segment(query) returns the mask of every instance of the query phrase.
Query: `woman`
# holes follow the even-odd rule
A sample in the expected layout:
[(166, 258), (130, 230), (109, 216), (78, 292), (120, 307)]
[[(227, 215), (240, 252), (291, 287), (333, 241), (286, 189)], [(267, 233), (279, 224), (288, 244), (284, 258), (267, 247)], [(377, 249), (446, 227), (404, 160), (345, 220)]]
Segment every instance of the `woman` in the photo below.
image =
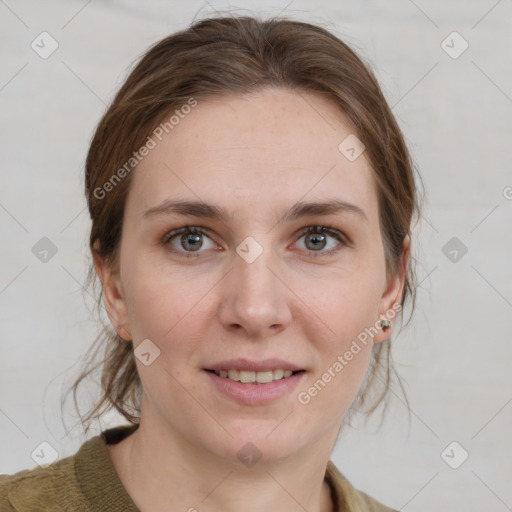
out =
[(339, 432), (353, 410), (363, 407), (384, 370), (384, 388), (367, 412), (372, 412), (384, 398), (390, 370), (389, 345), (399, 312), (414, 292), (409, 260), (411, 219), (418, 209), (411, 160), (399, 128), (372, 73), (347, 45), (323, 28), (282, 18), (262, 21), (249, 17), (223, 17), (202, 21), (159, 42), (146, 53), (124, 83), (96, 130), (87, 156), (85, 186), (92, 223), (90, 245), (94, 263), (89, 277), (100, 276), (105, 307), (117, 336), (109, 335), (102, 380), (104, 395), (86, 421), (106, 405), (120, 411), (132, 425), (110, 429), (84, 443), (77, 454), (42, 467), (0, 477), (0, 511), (26, 511), (45, 506), (49, 509), (130, 511), (305, 510), (311, 512), (392, 510), (352, 487), (330, 460)]

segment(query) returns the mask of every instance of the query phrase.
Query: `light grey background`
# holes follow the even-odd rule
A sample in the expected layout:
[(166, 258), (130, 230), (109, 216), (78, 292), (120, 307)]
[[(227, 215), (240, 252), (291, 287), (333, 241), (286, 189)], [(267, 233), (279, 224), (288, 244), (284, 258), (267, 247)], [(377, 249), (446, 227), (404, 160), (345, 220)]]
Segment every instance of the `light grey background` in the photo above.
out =
[[(494, 511), (512, 510), (512, 443), (510, 433), (512, 414), (512, 264), (512, 174), (510, 170), (512, 103), (512, 4), (509, 0), (451, 1), (329, 1), (213, 2), (60, 1), (0, 1), (0, 35), (2, 54), (0, 74), (1, 150), (0, 223), (1, 233), (0, 300), (0, 473), (12, 473), (36, 465), (30, 454), (45, 440), (63, 457), (74, 454), (84, 439), (68, 398), (63, 426), (60, 410), (61, 394), (78, 374), (78, 359), (86, 352), (98, 331), (83, 296), (92, 308), (92, 299), (82, 289), (89, 258), (87, 243), (89, 221), (83, 190), (83, 165), (90, 138), (101, 115), (128, 72), (129, 66), (150, 44), (208, 14), (229, 8), (271, 16), (281, 14), (323, 25), (353, 46), (372, 66), (404, 132), (417, 165), (423, 177), (428, 198), (423, 218), (415, 229), (420, 287), (417, 313), (410, 326), (395, 341), (396, 366), (406, 385), (412, 411), (410, 426), (402, 397), (395, 385), (388, 418), (379, 429), (377, 418), (365, 426), (360, 421), (340, 439), (332, 459), (354, 485), (392, 507), (411, 512), (439, 510)], [(48, 31), (60, 46), (45, 60), (30, 47), (42, 31)], [(57, 246), (57, 253), (44, 264), (32, 253), (32, 247), (44, 236)], [(454, 262), (443, 253), (443, 247), (454, 236), (469, 249)], [(460, 444), (444, 456), (454, 465), (466, 449), (470, 458), (453, 470), (440, 455), (453, 440)], [(88, 437), (120, 421), (118, 415), (111, 414)], [(458, 58), (448, 55), (464, 47), (454, 30), (470, 45)]]

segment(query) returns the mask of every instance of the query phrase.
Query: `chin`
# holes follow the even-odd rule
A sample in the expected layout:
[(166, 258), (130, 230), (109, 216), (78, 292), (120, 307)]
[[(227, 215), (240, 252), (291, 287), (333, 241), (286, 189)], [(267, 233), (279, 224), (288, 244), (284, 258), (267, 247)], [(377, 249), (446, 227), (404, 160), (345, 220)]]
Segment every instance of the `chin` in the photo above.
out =
[(251, 467), (256, 464), (268, 463), (269, 464), (280, 463), (297, 452), (304, 441), (304, 432), (298, 434), (285, 428), (284, 424), (266, 421), (247, 421), (238, 423), (236, 429), (226, 424), (226, 428), (233, 437), (224, 436), (223, 441), (210, 449), (230, 463), (241, 464), (247, 467)]

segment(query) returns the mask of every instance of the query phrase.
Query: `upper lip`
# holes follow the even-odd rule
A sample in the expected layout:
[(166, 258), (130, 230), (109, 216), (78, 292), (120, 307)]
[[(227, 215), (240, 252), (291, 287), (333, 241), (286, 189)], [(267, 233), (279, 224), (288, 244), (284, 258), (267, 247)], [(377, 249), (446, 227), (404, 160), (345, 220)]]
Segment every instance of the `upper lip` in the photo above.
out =
[(253, 361), (243, 358), (238, 358), (236, 359), (231, 359), (222, 361), (205, 368), (208, 370), (213, 370), (217, 371), (234, 369), (248, 371), (256, 371), (254, 372), (276, 369), (280, 369), (294, 371), (299, 371), (304, 369), (292, 363), (279, 359), (274, 358), (272, 359), (267, 359), (260, 361)]

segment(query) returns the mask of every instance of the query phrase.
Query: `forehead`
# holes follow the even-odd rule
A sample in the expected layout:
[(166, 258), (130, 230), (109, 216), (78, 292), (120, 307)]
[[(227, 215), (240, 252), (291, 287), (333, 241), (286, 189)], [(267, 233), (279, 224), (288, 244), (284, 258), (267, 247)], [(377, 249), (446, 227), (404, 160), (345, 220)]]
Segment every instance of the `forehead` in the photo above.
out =
[(291, 204), (303, 199), (311, 200), (336, 197), (357, 204), (371, 215), (376, 211), (376, 196), (371, 168), (364, 153), (354, 161), (350, 161), (339, 149), (340, 143), (356, 133), (353, 126), (335, 103), (316, 93), (292, 92), (281, 89), (266, 89), (257, 93), (217, 97), (203, 100), (199, 99), (196, 106), (175, 119), (171, 129), (154, 139), (156, 144), (138, 165), (132, 177), (129, 203), (139, 219), (144, 211), (169, 198), (186, 198), (220, 204), (231, 204), (234, 211), (249, 205), (263, 211), (265, 205), (279, 203)]

